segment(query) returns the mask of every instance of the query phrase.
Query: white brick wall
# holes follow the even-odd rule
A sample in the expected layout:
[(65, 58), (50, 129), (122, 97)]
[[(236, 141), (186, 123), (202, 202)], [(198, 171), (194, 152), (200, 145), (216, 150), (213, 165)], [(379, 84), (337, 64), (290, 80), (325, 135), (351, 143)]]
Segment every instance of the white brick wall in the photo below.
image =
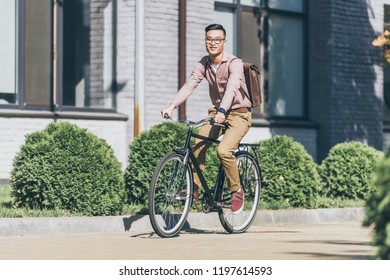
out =
[[(15, 117), (11, 118), (6, 118), (0, 117), (0, 129), (1, 133), (0, 144), (0, 181), (9, 179), (14, 157), (24, 143), (26, 135), (36, 131), (40, 131), (46, 128), (47, 125), (53, 121), (52, 119), (42, 118), (20, 118)], [(126, 153), (128, 144), (126, 140), (126, 128), (125, 130), (126, 123), (122, 121), (82, 120), (59, 120), (62, 121), (66, 121), (87, 129), (98, 137), (106, 140), (108, 144), (114, 149), (115, 154), (124, 167), (126, 166), (128, 154)]]
[(96, 120), (82, 120), (70, 119), (68, 120), (58, 120), (61, 121), (67, 121), (80, 127), (86, 129), (90, 132), (94, 134), (98, 137), (107, 141), (108, 145), (112, 147), (117, 158), (122, 164), (122, 166), (124, 169), (127, 165), (128, 154), (127, 153), (128, 143), (126, 139), (126, 122), (122, 121)]
[[(204, 41), (205, 36), (205, 32), (204, 30), (207, 25), (211, 24), (213, 19), (214, 5), (213, 1), (199, 0), (200, 1), (192, 0), (187, 1), (187, 46), (186, 77), (188, 78), (191, 73), (196, 62), (198, 62), (203, 56), (207, 54)], [(207, 110), (211, 105), (211, 104), (208, 92), (208, 84), (205, 79), (198, 87), (194, 93), (188, 98), (186, 108), (187, 114), (187, 118), (191, 120), (198, 120), (207, 117)]]
[(157, 0), (151, 0), (145, 2), (145, 93), (146, 129), (162, 121), (160, 110), (169, 103), (177, 91), (178, 83), (178, 22), (179, 18), (178, 9), (178, 1), (174, 0), (159, 1)]
[(317, 139), (317, 134), (315, 128), (280, 128), (258, 127), (252, 127), (242, 141), (242, 143), (256, 143), (262, 140), (265, 140), (277, 135), (285, 135), (292, 138), (303, 145), (308, 153), (312, 156), (315, 161), (316, 159), (316, 153), (317, 149), (316, 145)]
[(134, 55), (135, 49), (135, 0), (117, 0), (117, 11), (117, 82), (119, 87), (119, 91), (117, 95), (117, 110), (118, 112), (128, 116), (129, 118), (126, 124), (126, 139), (129, 143), (134, 136), (133, 131), (134, 131), (133, 127), (134, 97), (134, 71), (135, 59)]
[[(169, 104), (176, 94), (178, 90), (178, 39), (179, 33), (178, 23), (179, 17), (177, 0), (170, 0), (166, 1), (148, 1), (146, 7), (146, 49), (145, 53), (146, 59), (146, 87), (145, 91), (146, 99), (147, 123), (146, 128), (149, 129), (150, 127), (163, 121), (160, 114), (160, 110)], [(200, 58), (206, 54), (204, 42), (204, 28), (212, 22), (214, 2), (202, 0), (203, 1), (189, 0), (187, 3), (187, 30), (186, 34), (187, 46), (186, 77), (188, 78), (195, 64)], [(187, 118), (196, 120), (206, 116), (207, 110), (211, 105), (208, 93), (208, 84), (205, 82), (199, 86), (191, 97), (187, 101), (186, 112), (187, 110)], [(174, 113), (177, 118), (177, 110)]]
[(3, 179), (9, 179), (11, 169), (12, 169), (13, 160), (16, 154), (25, 140), (25, 135), (31, 133), (35, 131), (44, 129), (51, 120), (45, 119), (23, 118), (4, 118), (0, 117), (0, 129), (1, 133), (0, 144), (0, 181)]

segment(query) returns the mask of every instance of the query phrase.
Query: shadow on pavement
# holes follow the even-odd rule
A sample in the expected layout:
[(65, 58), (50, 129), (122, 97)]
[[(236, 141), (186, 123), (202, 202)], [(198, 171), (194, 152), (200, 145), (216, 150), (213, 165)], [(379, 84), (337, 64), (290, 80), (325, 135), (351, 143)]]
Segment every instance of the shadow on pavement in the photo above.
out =
[(132, 224), (138, 220), (139, 220), (144, 217), (141, 215), (133, 215), (135, 216), (131, 216), (128, 218), (123, 218), (123, 223), (125, 231), (129, 231), (131, 228)]
[[(289, 254), (296, 255), (308, 255), (313, 257), (313, 259), (326, 259), (339, 260), (343, 259), (360, 260), (373, 260), (375, 259), (373, 255), (367, 255), (367, 250), (361, 250), (355, 249), (353, 250), (344, 250), (345, 254), (333, 254), (317, 252), (288, 252)], [(361, 242), (357, 241), (341, 240), (314, 240), (310, 241), (291, 241), (288, 243), (315, 244), (324, 244), (348, 246), (357, 246), (366, 247), (373, 246), (372, 242), (363, 241)]]
[(327, 259), (332, 260), (372, 260), (376, 259), (373, 256), (369, 255), (361, 254), (363, 255), (355, 254), (357, 255), (345, 254), (331, 254), (315, 252), (288, 252), (289, 254), (294, 255), (311, 256), (311, 259), (316, 260), (314, 259), (321, 260)]

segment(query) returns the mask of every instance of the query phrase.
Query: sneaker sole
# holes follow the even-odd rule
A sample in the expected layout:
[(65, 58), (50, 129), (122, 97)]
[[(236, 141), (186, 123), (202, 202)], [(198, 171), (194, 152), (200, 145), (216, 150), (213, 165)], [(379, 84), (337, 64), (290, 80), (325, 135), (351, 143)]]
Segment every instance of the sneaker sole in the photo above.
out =
[(234, 215), (240, 214), (242, 211), (244, 207), (244, 203), (243, 206), (238, 210), (234, 212), (232, 211), (231, 213)]
[(242, 211), (244, 207), (245, 199), (245, 193), (243, 196), (243, 202), (241, 208), (234, 212), (232, 211), (231, 213), (234, 215), (240, 214)]

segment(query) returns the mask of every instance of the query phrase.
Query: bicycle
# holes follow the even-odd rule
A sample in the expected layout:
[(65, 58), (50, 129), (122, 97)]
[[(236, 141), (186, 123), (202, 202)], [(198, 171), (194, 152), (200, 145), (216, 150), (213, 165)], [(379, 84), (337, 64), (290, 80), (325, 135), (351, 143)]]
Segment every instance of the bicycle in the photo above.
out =
[(193, 176), (191, 164), (199, 176), (204, 192), (202, 202), (202, 209), (204, 213), (218, 212), (219, 219), (224, 229), (229, 233), (242, 233), (246, 231), (253, 222), (259, 205), (261, 185), (261, 175), (259, 166), (256, 157), (249, 152), (249, 149), (258, 146), (257, 144), (240, 144), (235, 154), (236, 159), (239, 170), (241, 187), (245, 189), (244, 210), (237, 214), (233, 214), (230, 209), (230, 201), (231, 195), (228, 188), (224, 171), (220, 162), (219, 166), (216, 181), (215, 181), (213, 193), (200, 169), (199, 165), (191, 149), (191, 141), (192, 137), (218, 144), (219, 140), (206, 137), (194, 133), (194, 129), (198, 128), (206, 124), (219, 125), (212, 119), (203, 119), (197, 122), (189, 121), (179, 121), (167, 116), (166, 117), (171, 120), (188, 125), (186, 140), (183, 148), (176, 148), (164, 156), (157, 165), (151, 179), (149, 195), (149, 216), (151, 224), (154, 230), (160, 237), (165, 238), (176, 236), (182, 228), (186, 221), (193, 202)]

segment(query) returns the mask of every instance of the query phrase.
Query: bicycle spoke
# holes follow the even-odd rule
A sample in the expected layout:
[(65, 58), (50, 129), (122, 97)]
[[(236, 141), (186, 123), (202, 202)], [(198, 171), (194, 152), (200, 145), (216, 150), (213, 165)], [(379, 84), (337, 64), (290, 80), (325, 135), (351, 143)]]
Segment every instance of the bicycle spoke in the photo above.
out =
[[(155, 172), (152, 177), (151, 188), (149, 196), (149, 215), (153, 229), (162, 237), (170, 237), (176, 235), (180, 230), (184, 224), (190, 208), (191, 202), (190, 198), (192, 191), (192, 177), (189, 166), (183, 164), (183, 155), (173, 152), (168, 154), (162, 159), (157, 167)], [(184, 200), (180, 192), (185, 192)]]
[[(245, 194), (243, 211), (237, 214), (233, 214), (230, 209), (230, 205), (229, 203), (219, 211), (219, 217), (224, 228), (231, 233), (237, 233), (244, 232), (252, 223), (255, 217), (260, 197), (261, 182), (260, 173), (257, 163), (248, 153), (244, 152), (237, 155), (237, 163), (239, 172), (241, 187), (244, 188)], [(224, 199), (230, 196), (226, 186), (224, 187)]]

